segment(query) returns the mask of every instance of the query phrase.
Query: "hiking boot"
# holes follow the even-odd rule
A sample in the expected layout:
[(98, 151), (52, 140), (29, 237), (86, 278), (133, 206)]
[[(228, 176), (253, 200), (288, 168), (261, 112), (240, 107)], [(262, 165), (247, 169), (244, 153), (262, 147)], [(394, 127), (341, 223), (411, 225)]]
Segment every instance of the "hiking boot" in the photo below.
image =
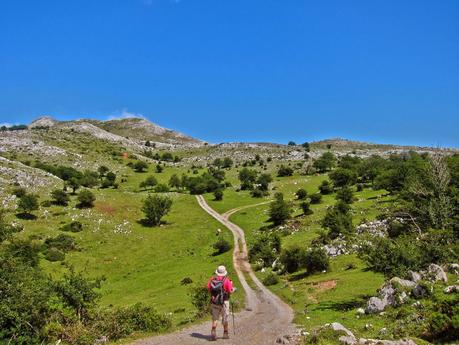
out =
[(217, 339), (216, 330), (214, 329), (212, 329), (211, 332), (210, 340), (212, 341), (216, 341)]
[(224, 331), (223, 335), (223, 339), (229, 339), (229, 335), (228, 331)]

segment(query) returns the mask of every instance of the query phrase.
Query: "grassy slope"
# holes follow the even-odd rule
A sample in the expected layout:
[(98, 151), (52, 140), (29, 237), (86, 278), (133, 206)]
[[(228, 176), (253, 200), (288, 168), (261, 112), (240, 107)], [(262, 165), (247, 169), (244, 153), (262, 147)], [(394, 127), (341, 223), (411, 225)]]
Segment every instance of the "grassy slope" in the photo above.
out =
[[(201, 209), (193, 196), (175, 193), (171, 193), (174, 203), (171, 212), (165, 219), (166, 225), (155, 228), (146, 228), (136, 222), (142, 218), (141, 203), (148, 192), (132, 192), (138, 189), (138, 183), (151, 173), (132, 173), (127, 174), (128, 182), (121, 185), (119, 190), (108, 189), (96, 191), (97, 200), (94, 209), (81, 210), (70, 207), (64, 208), (55, 206), (37, 211), (38, 221), (25, 221), (26, 229), (22, 235), (27, 236), (33, 234), (44, 238), (60, 234), (59, 227), (73, 219), (79, 220), (86, 226), (82, 233), (72, 234), (77, 240), (79, 250), (66, 255), (66, 262), (94, 277), (104, 275), (106, 279), (102, 289), (102, 304), (122, 306), (142, 302), (155, 305), (161, 312), (173, 312), (181, 307), (186, 310), (174, 314), (174, 320), (179, 323), (189, 318), (194, 312), (188, 295), (189, 287), (180, 285), (180, 281), (185, 277), (190, 277), (195, 282), (205, 283), (218, 264), (226, 264), (232, 277), (238, 286), (237, 276), (232, 274), (231, 253), (229, 252), (214, 258), (212, 245), (216, 239), (216, 230), (221, 225)], [(60, 276), (65, 269), (58, 261), (53, 263), (43, 260), (46, 270), (55, 276)], [(167, 168), (163, 173), (155, 175), (160, 182), (166, 182), (172, 173), (178, 169)], [(224, 231), (225, 238), (232, 242), (230, 231)], [(243, 301), (243, 294), (239, 293), (236, 298)], [(47, 218), (43, 215), (44, 210), (48, 213)]]
[[(270, 288), (292, 306), (295, 312), (295, 322), (309, 330), (324, 323), (337, 321), (352, 329), (359, 335), (376, 336), (375, 332), (384, 326), (384, 320), (377, 317), (356, 317), (355, 309), (364, 305), (367, 296), (373, 295), (383, 282), (383, 277), (365, 269), (365, 265), (354, 255), (346, 255), (331, 260), (331, 268), (329, 272), (306, 276), (300, 272), (290, 276)], [(315, 214), (306, 217), (300, 216), (300, 209), (296, 206), (294, 215), (301, 224), (300, 231), (283, 238), (283, 246), (288, 246), (295, 243), (309, 245), (313, 239), (317, 237), (320, 230), (320, 222), (327, 207), (335, 202), (334, 195), (326, 195), (320, 205), (311, 205)], [(358, 201), (353, 204), (354, 216), (354, 224), (358, 224), (363, 219), (372, 219), (384, 209), (389, 197), (384, 195), (384, 191), (365, 190), (356, 194)], [(254, 235), (261, 226), (269, 224), (267, 212), (269, 205), (261, 205), (236, 212), (230, 219), (246, 231), (247, 240), (249, 244), (253, 241)], [(286, 199), (293, 201), (294, 197), (293, 193), (299, 188), (304, 188), (310, 193), (316, 192), (319, 184), (327, 176), (294, 176), (285, 178), (276, 178), (274, 185), (278, 191), (283, 192)], [(229, 194), (229, 198), (225, 199), (222, 203), (228, 202), (228, 208), (233, 206), (237, 197)], [(370, 322), (375, 326), (370, 330), (364, 330), (364, 325)], [(257, 272), (258, 277), (263, 278), (266, 273)], [(347, 269), (351, 262), (355, 268)], [(253, 199), (253, 203), (257, 203), (261, 199)], [(227, 207), (221, 206), (222, 210)]]

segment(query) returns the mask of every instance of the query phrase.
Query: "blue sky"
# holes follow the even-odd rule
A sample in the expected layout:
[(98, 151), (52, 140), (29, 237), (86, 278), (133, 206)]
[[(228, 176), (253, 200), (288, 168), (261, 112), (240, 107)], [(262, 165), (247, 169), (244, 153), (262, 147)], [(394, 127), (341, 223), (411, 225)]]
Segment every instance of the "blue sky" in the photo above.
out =
[(376, 142), (459, 147), (459, 1), (387, 0), (382, 1), (218, 0), (80, 0), (70, 1), (2, 0), (0, 4), (0, 123), (27, 123), (37, 116), (48, 114), (60, 119), (90, 117), (102, 119), (129, 114), (141, 114), (156, 123), (212, 142), (233, 141), (250, 141), (299, 142), (338, 137)]

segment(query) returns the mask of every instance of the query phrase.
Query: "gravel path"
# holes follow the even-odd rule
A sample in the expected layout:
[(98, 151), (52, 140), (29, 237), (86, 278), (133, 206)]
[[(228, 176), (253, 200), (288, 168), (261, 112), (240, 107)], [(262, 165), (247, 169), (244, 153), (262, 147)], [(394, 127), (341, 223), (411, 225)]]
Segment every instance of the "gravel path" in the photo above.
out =
[[(228, 228), (234, 234), (234, 248), (233, 257), (234, 267), (246, 295), (246, 309), (235, 315), (236, 325), (234, 334), (230, 326), (230, 335), (231, 339), (227, 340), (222, 339), (222, 327), (218, 327), (218, 343), (240, 345), (267, 345), (285, 342), (292, 345), (293, 341), (288, 342), (287, 337), (298, 333), (292, 322), (293, 318), (293, 310), (264, 286), (254, 274), (248, 261), (247, 247), (243, 230), (228, 220), (229, 216), (236, 211), (231, 210), (222, 215), (213, 210), (206, 202), (202, 196), (197, 196), (198, 203), (204, 210)], [(140, 340), (132, 343), (136, 345), (184, 345), (205, 344), (209, 343), (210, 322), (205, 322), (173, 333)], [(250, 277), (257, 290), (252, 289), (247, 282), (246, 276)]]

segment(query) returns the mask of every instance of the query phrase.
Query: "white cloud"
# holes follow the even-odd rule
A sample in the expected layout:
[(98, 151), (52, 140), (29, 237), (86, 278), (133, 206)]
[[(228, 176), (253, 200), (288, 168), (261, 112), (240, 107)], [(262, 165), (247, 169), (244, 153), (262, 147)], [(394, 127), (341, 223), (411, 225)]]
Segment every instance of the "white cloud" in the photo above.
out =
[(125, 108), (120, 112), (121, 111), (117, 111), (109, 116), (107, 120), (115, 120), (131, 118), (139, 118), (146, 119), (146, 118), (143, 114), (131, 112), (129, 112), (127, 108)]

